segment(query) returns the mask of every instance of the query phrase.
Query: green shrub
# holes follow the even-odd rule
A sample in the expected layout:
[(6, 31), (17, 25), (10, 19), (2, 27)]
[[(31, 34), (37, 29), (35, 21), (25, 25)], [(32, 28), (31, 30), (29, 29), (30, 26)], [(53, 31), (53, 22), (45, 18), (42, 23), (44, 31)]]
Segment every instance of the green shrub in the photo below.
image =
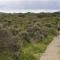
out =
[(60, 22), (60, 18), (58, 13), (31, 13), (29, 12), (25, 14), (23, 13), (24, 14), (20, 13), (16, 13), (12, 14), (8, 13), (1, 13), (0, 16), (0, 60), (37, 60), (40, 56), (45, 50), (51, 41), (52, 41), (54, 36), (56, 36), (58, 31), (57, 30), (57, 24), (60, 23), (59, 20)]

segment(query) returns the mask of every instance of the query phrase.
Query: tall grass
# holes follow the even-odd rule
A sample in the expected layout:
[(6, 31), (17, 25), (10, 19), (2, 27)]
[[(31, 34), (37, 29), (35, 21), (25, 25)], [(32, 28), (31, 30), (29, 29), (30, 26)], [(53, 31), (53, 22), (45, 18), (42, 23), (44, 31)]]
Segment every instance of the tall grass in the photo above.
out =
[(32, 44), (29, 44), (24, 48), (23, 49), (22, 59), (20, 60), (39, 60), (42, 54), (43, 53), (44, 53), (46, 49), (49, 44), (53, 39), (54, 36), (50, 35), (48, 36), (47, 37), (47, 38), (41, 42)]

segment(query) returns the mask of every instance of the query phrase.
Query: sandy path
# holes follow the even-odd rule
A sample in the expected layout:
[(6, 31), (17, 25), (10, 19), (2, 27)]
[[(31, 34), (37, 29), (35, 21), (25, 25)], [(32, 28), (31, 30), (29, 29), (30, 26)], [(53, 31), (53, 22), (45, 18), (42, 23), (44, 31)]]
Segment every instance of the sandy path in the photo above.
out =
[(48, 46), (46, 52), (45, 50), (45, 54), (44, 52), (40, 60), (60, 60), (60, 36), (56, 36), (58, 37), (55, 37), (51, 44)]

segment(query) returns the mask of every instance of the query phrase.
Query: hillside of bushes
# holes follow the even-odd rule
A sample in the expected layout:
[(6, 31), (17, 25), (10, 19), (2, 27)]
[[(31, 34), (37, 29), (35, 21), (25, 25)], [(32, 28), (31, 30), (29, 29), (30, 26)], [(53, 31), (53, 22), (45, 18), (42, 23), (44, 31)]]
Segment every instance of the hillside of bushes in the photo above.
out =
[(39, 60), (39, 58), (41, 55), (45, 50), (49, 44), (53, 39), (54, 36), (57, 36), (58, 30), (58, 24), (60, 24), (60, 12), (48, 13), (33, 13), (27, 12), (29, 13), (0, 13), (0, 60)]

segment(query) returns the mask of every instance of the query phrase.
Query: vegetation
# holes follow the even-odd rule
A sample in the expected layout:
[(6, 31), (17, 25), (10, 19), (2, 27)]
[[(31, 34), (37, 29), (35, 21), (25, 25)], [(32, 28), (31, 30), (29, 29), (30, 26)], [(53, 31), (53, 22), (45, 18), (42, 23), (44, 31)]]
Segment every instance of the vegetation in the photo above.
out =
[(59, 14), (60, 12), (50, 13), (33, 13), (27, 12), (29, 13), (12, 13), (14, 14), (8, 13), (0, 13), (0, 60), (39, 60), (39, 58), (43, 52), (44, 52), (48, 45), (53, 39), (53, 37), (57, 35), (57, 25), (60, 24), (60, 16)]

